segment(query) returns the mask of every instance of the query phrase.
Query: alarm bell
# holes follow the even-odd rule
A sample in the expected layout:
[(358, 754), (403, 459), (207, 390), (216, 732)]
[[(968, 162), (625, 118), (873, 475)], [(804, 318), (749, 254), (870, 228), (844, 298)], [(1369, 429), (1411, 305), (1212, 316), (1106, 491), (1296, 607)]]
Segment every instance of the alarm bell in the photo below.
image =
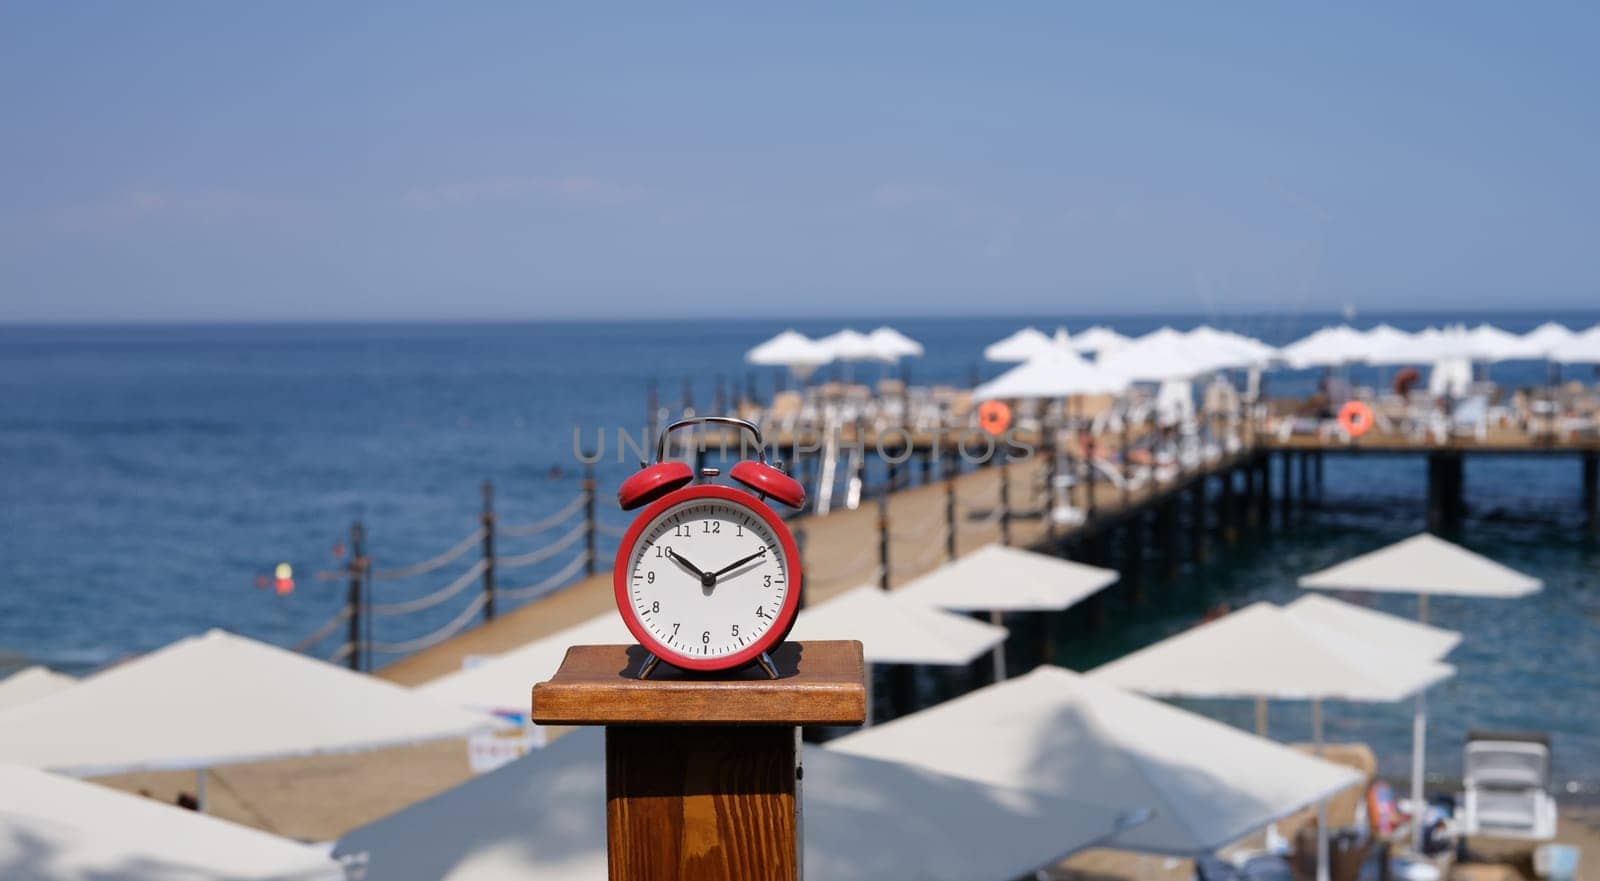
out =
[(731, 478), (754, 492), (792, 507), (799, 508), (804, 504), (805, 494), (802, 484), (767, 462), (763, 439), (759, 427), (748, 421), (731, 417), (709, 416), (679, 420), (667, 426), (658, 437), (655, 463), (624, 480), (618, 491), (618, 500), (622, 510), (627, 511), (646, 505), (693, 482), (695, 472), (687, 463), (664, 461), (667, 437), (672, 432), (681, 428), (702, 424), (726, 424), (747, 431), (754, 437), (758, 459), (738, 462), (728, 471)]

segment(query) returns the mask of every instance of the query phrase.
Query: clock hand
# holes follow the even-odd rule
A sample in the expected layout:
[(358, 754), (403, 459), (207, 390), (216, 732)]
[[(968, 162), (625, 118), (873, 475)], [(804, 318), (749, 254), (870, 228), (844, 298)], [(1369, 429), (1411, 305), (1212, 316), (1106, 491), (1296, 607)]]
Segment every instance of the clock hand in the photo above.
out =
[(728, 573), (741, 566), (765, 555), (768, 552), (764, 546), (762, 549), (755, 553), (734, 562), (711, 574), (715, 577), (719, 577)]
[(666, 555), (682, 566), (699, 579), (703, 588), (713, 588), (716, 583), (716, 574), (703, 571), (688, 560), (668, 547)]

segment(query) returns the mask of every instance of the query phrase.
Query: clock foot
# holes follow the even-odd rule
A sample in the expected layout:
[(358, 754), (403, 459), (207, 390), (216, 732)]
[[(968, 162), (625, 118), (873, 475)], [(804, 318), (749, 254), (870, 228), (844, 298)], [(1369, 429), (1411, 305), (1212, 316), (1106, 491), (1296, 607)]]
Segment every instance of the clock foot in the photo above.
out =
[(652, 653), (647, 656), (636, 677), (641, 680), (649, 678), (649, 677), (660, 663), (660, 659)]
[(779, 678), (779, 674), (771, 657), (767, 652), (763, 652), (758, 656), (757, 661), (770, 678), (775, 680)]

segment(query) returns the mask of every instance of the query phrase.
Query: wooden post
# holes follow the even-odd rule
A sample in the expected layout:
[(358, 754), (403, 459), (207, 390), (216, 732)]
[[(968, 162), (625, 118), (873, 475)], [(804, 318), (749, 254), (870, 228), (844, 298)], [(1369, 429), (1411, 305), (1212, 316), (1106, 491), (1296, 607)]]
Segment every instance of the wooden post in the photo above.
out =
[(1191, 505), (1192, 557), (1197, 562), (1203, 562), (1208, 557), (1208, 545), (1206, 503), (1206, 480), (1202, 474), (1191, 487)]
[(484, 620), (491, 621), (495, 618), (496, 610), (494, 537), (495, 519), (493, 508), (493, 487), (491, 481), (485, 480), (482, 486), (482, 496), (483, 506), (481, 516), (481, 523), (483, 531), (482, 552), (484, 562), (483, 581), (483, 589), (485, 597)]
[(1000, 528), (1001, 545), (1011, 545), (1010, 526), (1011, 511), (1009, 471), (1010, 462), (1008, 456), (1000, 468), (999, 480)]
[(920, 457), (920, 485), (926, 486), (931, 482), (932, 464), (932, 451), (930, 447), (922, 451)]
[(954, 475), (946, 475), (945, 480), (945, 515), (947, 524), (946, 547), (947, 560), (955, 560), (957, 556), (958, 526), (956, 481)]
[(1583, 454), (1582, 462), (1583, 505), (1586, 525), (1591, 532), (1600, 532), (1600, 453), (1593, 451), (1587, 451)]
[(877, 503), (880, 565), (879, 588), (885, 591), (889, 590), (890, 584), (890, 531), (889, 498), (888, 492), (878, 495)]
[[(585, 550), (586, 554), (585, 573), (591, 576), (595, 574), (597, 563), (596, 545), (597, 541), (596, 484), (592, 462), (586, 462), (582, 487), (585, 497), (584, 505), (586, 526), (585, 533)], [(585, 456), (586, 460), (593, 459), (593, 456)]]
[(1312, 453), (1304, 451), (1299, 454), (1299, 488), (1298, 492), (1301, 502), (1302, 512), (1307, 506), (1307, 502), (1310, 497), (1310, 474)]
[(694, 410), (693, 404), (692, 381), (687, 375), (682, 379), (682, 405), (683, 415), (686, 416)]
[(1243, 467), (1244, 481), (1244, 488), (1242, 509), (1244, 525), (1252, 528), (1256, 526), (1259, 518), (1257, 480), (1258, 472), (1255, 460), (1251, 458)]
[(1123, 413), (1120, 420), (1121, 426), (1121, 446), (1123, 483), (1121, 495), (1124, 512), (1131, 506), (1131, 497), (1132, 463), (1130, 456), (1129, 414), (1127, 410), (1125, 396)]
[(1325, 455), (1325, 451), (1319, 450), (1315, 452), (1314, 463), (1314, 474), (1316, 495), (1320, 501), (1325, 488), (1325, 471), (1324, 467)]
[(713, 415), (724, 415), (727, 411), (727, 399), (725, 387), (725, 377), (719, 372), (715, 377)]
[(348, 640), (350, 647), (347, 657), (347, 664), (351, 670), (361, 670), (362, 654), (364, 641), (361, 629), (364, 617), (362, 613), (363, 599), (362, 592), (367, 565), (364, 542), (365, 534), (361, 521), (357, 520), (351, 525), (348, 594), (347, 599), (349, 614)]
[(662, 664), (647, 681), (635, 678), (646, 653), (638, 646), (574, 646), (552, 679), (533, 686), (531, 720), (542, 725), (606, 725), (606, 805), (609, 878), (613, 881), (658, 881), (662, 879), (799, 881), (803, 876), (802, 804), (803, 774), (797, 725), (859, 726), (866, 711), (865, 669), (859, 642), (820, 641), (784, 644), (772, 656), (781, 678), (770, 680), (758, 670), (734, 671), (717, 678), (688, 675)]

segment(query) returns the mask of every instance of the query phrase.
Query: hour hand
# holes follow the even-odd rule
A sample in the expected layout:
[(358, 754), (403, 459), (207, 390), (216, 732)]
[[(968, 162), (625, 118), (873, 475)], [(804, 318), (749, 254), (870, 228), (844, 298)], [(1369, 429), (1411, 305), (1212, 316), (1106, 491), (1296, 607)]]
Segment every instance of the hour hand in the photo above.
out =
[(678, 554), (669, 547), (665, 553), (670, 558), (685, 568), (691, 573), (697, 577), (703, 580), (708, 577), (708, 573), (702, 570), (684, 557)]
[(714, 572), (713, 576), (719, 577), (728, 573), (752, 561), (765, 556), (767, 551), (765, 547), (755, 553), (734, 562)]

